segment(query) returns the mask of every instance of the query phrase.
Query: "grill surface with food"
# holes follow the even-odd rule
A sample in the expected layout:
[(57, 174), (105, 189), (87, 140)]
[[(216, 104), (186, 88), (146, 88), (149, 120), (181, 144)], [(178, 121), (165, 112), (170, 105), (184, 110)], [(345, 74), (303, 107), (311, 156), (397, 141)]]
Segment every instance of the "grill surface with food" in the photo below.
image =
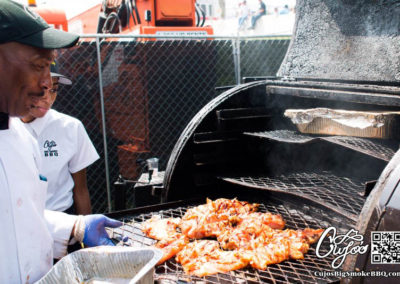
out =
[[(268, 265), (275, 264), (290, 259), (304, 259), (304, 254), (309, 250), (309, 245), (315, 243), (322, 233), (324, 229), (284, 230), (285, 222), (280, 215), (268, 213), (255, 212), (259, 205), (240, 201), (220, 198), (214, 201), (207, 199), (207, 203), (188, 209), (182, 218), (171, 218), (163, 219), (157, 214), (142, 225), (142, 229), (147, 236), (160, 241), (154, 246), (163, 250), (164, 256), (159, 264), (167, 260), (177, 254), (176, 258), (177, 262), (181, 263), (186, 273), (200, 277), (243, 268), (249, 265), (257, 269), (265, 270)], [(213, 237), (219, 240), (201, 240), (189, 242), (189, 239), (200, 239)], [(176, 231), (179, 227), (181, 232)]]
[[(335, 227), (338, 234), (345, 234), (354, 228), (363, 238), (363, 246), (371, 243), (370, 231), (398, 231), (400, 216), (400, 159), (397, 117), (400, 110), (400, 20), (399, 13), (400, 1), (377, 1), (297, 0), (296, 5), (296, 24), (290, 47), (275, 79), (253, 81), (230, 89), (213, 99), (196, 114), (183, 131), (172, 152), (164, 176), (162, 198), (169, 203), (112, 214), (125, 222), (125, 226), (113, 232), (116, 239), (122, 234), (129, 234), (131, 246), (158, 246), (166, 252), (164, 262), (156, 268), (156, 280), (167, 283), (325, 283), (351, 281), (355, 283), (383, 283), (381, 278), (348, 278), (322, 277), (320, 272), (333, 271), (334, 256), (328, 238), (323, 238), (319, 256), (314, 245), (309, 245), (320, 232), (311, 231), (311, 238), (305, 242), (303, 236), (309, 232), (306, 228), (317, 230)], [(347, 256), (343, 265), (334, 270), (355, 271), (400, 271), (397, 264), (371, 264), (371, 253), (369, 248), (366, 252)], [(207, 197), (211, 199), (226, 198), (247, 201), (244, 212), (230, 216), (231, 208), (223, 208), (224, 215), (215, 215), (203, 222), (209, 206), (203, 204)], [(271, 217), (276, 227), (258, 231), (263, 225), (261, 216)], [(249, 222), (260, 227), (242, 229)], [(384, 278), (385, 283), (398, 282), (395, 278)], [(241, 214), (246, 214), (251, 221), (241, 220)], [(256, 243), (247, 242), (248, 232)], [(260, 204), (256, 212), (252, 203)], [(223, 264), (215, 257), (226, 259)], [(261, 236), (268, 240), (266, 246)], [(282, 231), (282, 219), (286, 224)], [(203, 262), (203, 257), (212, 262)]]
[[(332, 271), (331, 264), (333, 257), (322, 259), (316, 258), (315, 245), (310, 247), (308, 253), (304, 254), (304, 259), (290, 259), (277, 264), (269, 265), (263, 270), (254, 268), (246, 262), (242, 263), (237, 259), (232, 250), (225, 250), (229, 253), (223, 257), (231, 257), (235, 259), (234, 266), (228, 266), (227, 262), (216, 271), (215, 255), (212, 254), (214, 261), (210, 267), (205, 263), (201, 270), (208, 274), (215, 272), (221, 272), (221, 269), (236, 269), (242, 265), (242, 269), (206, 276), (198, 276), (194, 274), (187, 274), (183, 266), (172, 256), (169, 260), (163, 259), (161, 264), (156, 266), (155, 277), (158, 283), (269, 283), (273, 278), (275, 283), (298, 283), (333, 282), (338, 279), (333, 277), (324, 279), (315, 276), (314, 272)], [(187, 212), (191, 212), (200, 206), (204, 206), (204, 199), (181, 202), (176, 202), (112, 213), (114, 217), (118, 218), (125, 223), (122, 227), (108, 231), (115, 240), (120, 240), (124, 236), (128, 236), (129, 240), (124, 246), (142, 247), (155, 246), (160, 243), (156, 238), (165, 237), (165, 230), (161, 235), (149, 237), (143, 231), (149, 232), (151, 220), (161, 226), (175, 227), (177, 218), (183, 218)], [(330, 224), (328, 215), (323, 211), (317, 209), (319, 218), (312, 217), (306, 212), (310, 212), (311, 208), (304, 205), (298, 206), (295, 202), (287, 201), (283, 202), (271, 196), (246, 196), (250, 199), (258, 200), (262, 199), (269, 200), (266, 204), (259, 204), (257, 213), (267, 213), (282, 217), (278, 219), (281, 227), (281, 221), (285, 220), (285, 228), (293, 230), (300, 231), (305, 228), (325, 228)], [(199, 240), (192, 240), (189, 247), (197, 245), (195, 249), (199, 250), (201, 245), (219, 252), (223, 251), (213, 237)], [(324, 242), (320, 253), (326, 253), (329, 248)], [(282, 234), (292, 231), (281, 230)], [(185, 253), (182, 257), (187, 257), (188, 250)], [(202, 275), (200, 268), (196, 273)], [(337, 218), (331, 222), (340, 222)], [(173, 232), (170, 236), (174, 236)]]

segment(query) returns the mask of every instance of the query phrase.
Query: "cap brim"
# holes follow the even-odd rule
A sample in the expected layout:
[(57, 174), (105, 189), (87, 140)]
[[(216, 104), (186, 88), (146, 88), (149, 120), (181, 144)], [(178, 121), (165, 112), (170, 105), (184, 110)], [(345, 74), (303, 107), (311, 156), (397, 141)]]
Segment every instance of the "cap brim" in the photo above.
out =
[(20, 39), (14, 41), (32, 46), (47, 49), (69, 48), (75, 45), (79, 39), (79, 36), (75, 34), (52, 28), (48, 28), (41, 31)]
[(58, 82), (58, 83), (66, 85), (71, 85), (72, 83), (72, 81), (63, 75), (56, 73), (51, 72), (51, 77), (57, 77), (59, 79)]

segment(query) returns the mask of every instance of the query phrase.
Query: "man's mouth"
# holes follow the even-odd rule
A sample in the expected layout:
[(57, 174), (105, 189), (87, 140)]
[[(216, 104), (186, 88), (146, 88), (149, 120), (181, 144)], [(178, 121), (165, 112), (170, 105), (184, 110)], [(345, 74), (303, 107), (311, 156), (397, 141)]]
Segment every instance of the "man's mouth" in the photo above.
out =
[(31, 109), (33, 109), (43, 113), (47, 112), (49, 109), (48, 107), (44, 107), (35, 105), (31, 105)]

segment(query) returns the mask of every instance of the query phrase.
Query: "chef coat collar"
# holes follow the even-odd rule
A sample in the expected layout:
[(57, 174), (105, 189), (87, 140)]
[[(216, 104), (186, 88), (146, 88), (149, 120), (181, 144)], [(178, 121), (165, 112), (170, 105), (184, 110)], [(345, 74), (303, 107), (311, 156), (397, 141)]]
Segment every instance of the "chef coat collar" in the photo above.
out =
[(9, 127), (9, 115), (6, 113), (0, 112), (0, 130), (7, 130)]
[(53, 111), (50, 109), (46, 114), (45, 116), (41, 118), (37, 118), (33, 120), (33, 121), (29, 123), (30, 127), (33, 129), (35, 136), (35, 137), (39, 137), (39, 136), (45, 127), (48, 120), (50, 116), (50, 112)]

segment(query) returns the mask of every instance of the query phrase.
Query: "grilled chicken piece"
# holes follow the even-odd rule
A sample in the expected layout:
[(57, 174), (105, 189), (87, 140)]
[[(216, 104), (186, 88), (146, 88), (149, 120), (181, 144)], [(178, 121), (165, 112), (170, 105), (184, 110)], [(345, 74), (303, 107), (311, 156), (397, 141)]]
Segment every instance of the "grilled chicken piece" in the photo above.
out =
[(234, 199), (233, 200), (221, 198), (214, 201), (207, 199), (207, 204), (194, 207), (188, 210), (182, 218), (180, 226), (182, 233), (192, 239), (198, 239), (206, 237), (216, 237), (226, 231), (231, 229), (232, 225), (236, 223), (239, 215), (255, 211), (258, 208), (259, 204), (252, 204)]
[(217, 239), (220, 243), (223, 249), (232, 250), (241, 248), (245, 248), (249, 247), (250, 242), (257, 238), (261, 233), (268, 234), (266, 233), (275, 234), (275, 230), (271, 229), (269, 226), (260, 224), (262, 225), (257, 226), (257, 225), (247, 227), (241, 226), (236, 227), (230, 230), (227, 230), (223, 233), (219, 235)]
[(313, 229), (307, 228), (303, 230), (293, 230), (287, 229), (278, 233), (273, 236), (273, 238), (287, 238), (290, 242), (290, 259), (303, 259), (309, 248), (309, 244), (312, 244), (316, 242), (324, 231), (323, 229)]
[(218, 273), (222, 273), (242, 268), (248, 265), (249, 261), (248, 259), (242, 257), (241, 253), (237, 251), (225, 251), (221, 250), (217, 241), (209, 240), (197, 240), (191, 243), (190, 243), (182, 250), (177, 254), (176, 259), (177, 262), (181, 263), (186, 273), (191, 275), (195, 275), (199, 277), (210, 275)]
[(212, 208), (213, 211), (218, 214), (223, 213), (225, 213), (231, 215), (236, 215), (248, 213), (257, 211), (259, 204), (255, 203), (252, 204), (244, 201), (239, 201), (235, 198), (236, 199), (229, 199), (221, 198), (214, 201), (211, 200), (207, 198), (207, 205)]
[(290, 243), (288, 239), (284, 238), (269, 239), (269, 242), (265, 242), (265, 243), (258, 238), (256, 241), (251, 242), (252, 248), (248, 247), (247, 249), (241, 250), (245, 258), (250, 260), (250, 265), (254, 268), (264, 270), (266, 269), (268, 265), (275, 264), (279, 263), (285, 260), (289, 259), (290, 251)]
[(247, 247), (245, 246), (239, 249), (246, 258), (251, 259), (250, 263), (253, 268), (265, 270), (268, 265), (279, 263), (285, 260), (292, 259), (304, 259), (304, 254), (308, 252), (309, 248), (309, 245), (317, 241), (324, 230), (320, 229), (315, 230), (307, 228), (303, 230), (295, 230), (287, 229), (282, 231), (276, 230), (275, 233), (270, 231), (268, 232), (262, 233), (256, 238), (250, 241)]
[(163, 256), (162, 257), (157, 264), (158, 265), (173, 257), (185, 247), (189, 242), (189, 238), (188, 238), (182, 234), (178, 234), (175, 238), (171, 239), (162, 240), (155, 244), (155, 247), (159, 249), (163, 252)]
[(231, 224), (229, 220), (229, 215), (210, 213), (205, 215), (194, 215), (189, 219), (181, 221), (180, 227), (183, 234), (192, 239), (200, 239), (206, 237), (216, 237), (221, 234), (226, 230), (231, 228)]
[(171, 258), (177, 254), (188, 242), (189, 244), (189, 239), (181, 233), (177, 232), (177, 228), (180, 223), (181, 219), (179, 218), (169, 218), (163, 219), (158, 215), (154, 215), (152, 218), (146, 221), (142, 225), (142, 231), (149, 237), (160, 241), (153, 246), (163, 251), (163, 256), (157, 264), (160, 264)]
[(317, 242), (324, 231), (324, 229), (314, 229), (306, 228), (303, 230), (301, 230), (301, 238), (306, 239), (309, 244), (313, 244)]
[(238, 216), (237, 226), (229, 230), (225, 230), (223, 233), (218, 236), (218, 240), (223, 248), (231, 250), (246, 246), (251, 240), (259, 236), (261, 233), (266, 234), (272, 234), (276, 233), (274, 229), (283, 229), (285, 225), (285, 222), (281, 216), (269, 213), (264, 213), (254, 212), (247, 214), (242, 214)]
[(238, 226), (257, 226), (266, 225), (273, 229), (283, 229), (285, 226), (285, 222), (282, 217), (282, 216), (278, 214), (255, 212), (252, 213), (239, 215), (239, 221)]
[(174, 239), (180, 234), (176, 230), (181, 221), (181, 218), (169, 218), (163, 219), (158, 215), (154, 215), (152, 218), (146, 221), (142, 225), (142, 231), (149, 237), (158, 240), (163, 240)]

